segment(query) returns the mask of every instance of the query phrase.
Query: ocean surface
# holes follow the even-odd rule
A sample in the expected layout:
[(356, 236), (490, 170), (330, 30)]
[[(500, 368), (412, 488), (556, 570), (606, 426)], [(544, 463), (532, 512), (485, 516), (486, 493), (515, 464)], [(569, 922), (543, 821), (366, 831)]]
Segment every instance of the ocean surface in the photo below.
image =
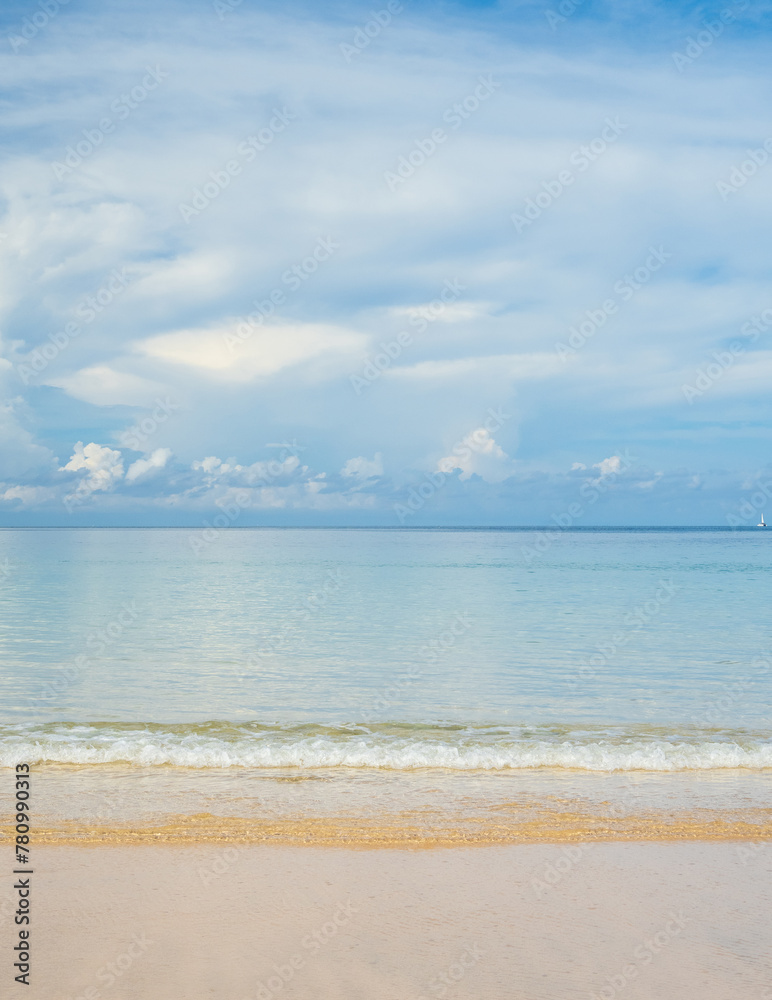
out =
[(772, 767), (772, 665), (769, 610), (772, 532), (704, 530), (599, 530), (585, 531), (228, 529), (203, 544), (201, 532), (188, 529), (0, 530), (0, 766), (23, 760), (41, 763), (270, 769), (327, 768), (496, 772), (540, 768), (598, 772), (759, 771)]

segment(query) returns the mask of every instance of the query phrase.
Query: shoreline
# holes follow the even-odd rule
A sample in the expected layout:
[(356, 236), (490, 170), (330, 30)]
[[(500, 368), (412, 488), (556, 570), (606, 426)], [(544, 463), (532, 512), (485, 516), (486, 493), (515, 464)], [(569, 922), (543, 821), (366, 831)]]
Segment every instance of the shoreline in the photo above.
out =
[[(537, 812), (513, 808), (509, 817), (475, 816), (469, 819), (454, 815), (413, 812), (374, 817), (360, 816), (233, 817), (203, 813), (168, 816), (159, 822), (92, 824), (66, 820), (34, 828), (33, 843), (38, 846), (253, 844), (371, 849), (422, 849), (487, 846), (593, 843), (740, 842), (772, 841), (772, 809), (691, 813), (658, 813), (611, 816), (590, 812), (546, 810)], [(2, 836), (11, 838), (11, 827), (2, 827)]]

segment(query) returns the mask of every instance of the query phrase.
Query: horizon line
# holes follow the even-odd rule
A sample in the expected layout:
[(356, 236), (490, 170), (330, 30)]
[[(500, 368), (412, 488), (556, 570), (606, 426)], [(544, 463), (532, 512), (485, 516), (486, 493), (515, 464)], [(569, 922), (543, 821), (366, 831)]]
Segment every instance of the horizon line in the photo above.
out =
[[(555, 524), (511, 525), (339, 525), (235, 525), (212, 529), (218, 531), (258, 530), (369, 530), (402, 531), (558, 531), (562, 533), (600, 531), (638, 530), (642, 531), (677, 530), (695, 531), (704, 530), (716, 530), (733, 532), (746, 530), (751, 531), (758, 529), (761, 525), (740, 525), (735, 527), (727, 525), (591, 525), (563, 527)], [(213, 527), (201, 522), (195, 524), (169, 525), (157, 524), (110, 524), (74, 525), (52, 524), (0, 525), (0, 530), (205, 530)]]

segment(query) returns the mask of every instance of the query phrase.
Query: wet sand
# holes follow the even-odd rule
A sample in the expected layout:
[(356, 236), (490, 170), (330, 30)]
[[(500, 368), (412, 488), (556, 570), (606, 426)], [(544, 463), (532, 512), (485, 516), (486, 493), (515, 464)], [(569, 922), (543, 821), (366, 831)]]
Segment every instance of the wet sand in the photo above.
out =
[[(251, 844), (35, 846), (32, 915), (32, 986), (17, 986), (5, 968), (12, 994), (35, 1000), (273, 1000), (419, 1000), (442, 996), (450, 1000), (612, 1000), (772, 1000), (770, 913), (772, 909), (772, 843), (672, 842), (660, 843), (527, 844), (439, 850), (357, 850)], [(16, 929), (9, 911), (9, 879), (0, 894), (0, 929), (6, 957)]]
[[(119, 767), (91, 768), (51, 765), (36, 768), (33, 843), (50, 845), (85, 844), (252, 844), (402, 848), (600, 841), (772, 840), (769, 772), (713, 774), (603, 774), (542, 770), (492, 774), (443, 771), (394, 772), (375, 769), (333, 768), (289, 772), (221, 769), (212, 774), (196, 769)], [(0, 834), (11, 836), (12, 827), (0, 823)]]
[[(65, 820), (36, 830), (36, 844), (59, 845), (219, 844), (224, 845), (263, 844), (290, 846), (342, 847), (356, 850), (377, 848), (419, 849), (518, 844), (578, 844), (614, 841), (739, 841), (772, 839), (772, 818), (769, 810), (667, 812), (621, 815), (608, 809), (588, 811), (584, 802), (544, 809), (513, 802), (491, 807), (485, 815), (462, 816), (430, 811), (407, 811), (377, 817), (353, 815), (252, 818), (218, 816), (207, 813), (164, 816), (149, 824), (87, 824)], [(11, 837), (11, 827), (1, 831)]]

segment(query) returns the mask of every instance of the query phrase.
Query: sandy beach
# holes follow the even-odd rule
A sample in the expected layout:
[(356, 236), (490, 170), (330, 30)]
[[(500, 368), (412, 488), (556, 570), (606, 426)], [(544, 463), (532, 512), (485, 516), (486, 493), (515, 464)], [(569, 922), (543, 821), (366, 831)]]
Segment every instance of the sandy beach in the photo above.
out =
[[(772, 848), (766, 842), (544, 844), (413, 851), (278, 847), (251, 844), (170, 846), (38, 846), (35, 865), (32, 932), (33, 980), (24, 995), (32, 1000), (164, 1000), (168, 998), (235, 1000), (344, 1000), (422, 1000), (434, 997), (475, 1000), (569, 1000), (624, 996), (626, 1000), (769, 1000), (771, 983), (769, 967)], [(6, 948), (15, 931), (6, 898), (0, 911)]]
[(0, 164), (0, 694), (0, 1000), (772, 1000), (772, 288), (772, 129), (769, 100), (772, 1), (412, 0), (318, 3), (301, 0), (0, 0), (3, 147)]
[[(6, 592), (5, 670), (0, 677), (6, 715), (0, 722), (0, 839), (8, 841), (6, 877), (0, 880), (0, 944), (7, 958), (2, 995), (48, 1000), (771, 1000), (772, 825), (769, 660), (757, 657), (764, 591), (747, 568), (770, 557), (756, 542), (701, 535), (576, 534), (551, 548), (537, 568), (523, 564), (516, 533), (247, 532), (226, 534), (203, 561), (191, 561), (182, 533), (5, 533), (10, 561), (33, 574), (22, 593)], [(618, 657), (582, 673), (582, 655), (666, 574), (684, 589), (683, 603), (662, 606), (661, 627), (630, 638)], [(84, 665), (79, 642), (136, 595), (141, 618), (98, 661)], [(339, 564), (350, 582), (306, 618), (299, 615), (313, 580)], [(15, 888), (10, 837), (28, 835), (32, 885)], [(42, 593), (45, 607), (64, 609), (47, 630), (36, 631)], [(29, 951), (30, 986), (14, 982), (14, 962)], [(460, 607), (469, 608), (469, 630), (445, 635)], [(420, 656), (442, 635), (451, 643), (436, 660)], [(23, 900), (31, 923), (14, 923)]]

